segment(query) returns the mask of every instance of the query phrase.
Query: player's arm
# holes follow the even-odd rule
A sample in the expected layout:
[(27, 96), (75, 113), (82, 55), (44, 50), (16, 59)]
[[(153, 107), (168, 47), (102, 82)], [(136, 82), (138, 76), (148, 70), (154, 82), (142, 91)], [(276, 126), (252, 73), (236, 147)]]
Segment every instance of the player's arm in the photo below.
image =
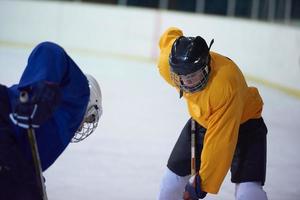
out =
[(228, 96), (223, 98), (223, 105), (213, 112), (210, 117), (207, 129), (204, 140), (204, 144), (201, 156), (201, 165), (200, 169), (201, 185), (202, 190), (209, 193), (218, 193), (220, 187), (231, 165), (232, 160), (237, 142), (238, 134), (243, 107), (243, 102), (240, 96), (237, 92), (233, 92)]
[(69, 56), (65, 53), (64, 49), (58, 45), (50, 42), (44, 42), (35, 47), (31, 53), (28, 59), (27, 65), (22, 75), (17, 88), (21, 89), (25, 87), (29, 87), (34, 84), (38, 82), (45, 81), (53, 83), (60, 84), (62, 81), (66, 73), (68, 73), (69, 68), (71, 60)]
[(13, 112), (10, 117), (14, 124), (27, 129), (30, 126), (37, 127), (51, 117), (54, 111), (60, 103), (61, 97), (60, 85), (61, 85), (66, 73), (68, 73), (70, 64), (72, 61), (61, 47), (53, 43), (45, 42), (40, 44), (33, 50), (28, 59), (28, 63), (23, 73), (17, 88), (20, 92), (20, 98), (13, 110)]
[(169, 59), (169, 55), (171, 51), (172, 46), (175, 40), (179, 37), (183, 35), (182, 31), (180, 29), (173, 27), (171, 27), (164, 32), (160, 38), (159, 43), (160, 53), (158, 61), (158, 65), (159, 71), (161, 75), (170, 85), (174, 86), (174, 84), (171, 79), (170, 72)]

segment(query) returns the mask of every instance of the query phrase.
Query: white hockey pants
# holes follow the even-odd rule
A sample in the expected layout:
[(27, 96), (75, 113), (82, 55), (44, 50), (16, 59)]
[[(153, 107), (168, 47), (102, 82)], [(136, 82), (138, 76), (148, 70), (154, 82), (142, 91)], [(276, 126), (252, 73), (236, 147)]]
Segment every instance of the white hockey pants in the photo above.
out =
[[(186, 185), (188, 181), (190, 176), (188, 176), (182, 177), (177, 175), (167, 168), (164, 174), (161, 182), (160, 189), (158, 197), (158, 200), (182, 200), (182, 198), (184, 191), (185, 185)], [(260, 183), (258, 182), (246, 182), (242, 183), (236, 184), (235, 191), (235, 199), (238, 200), (267, 200), (267, 196)]]

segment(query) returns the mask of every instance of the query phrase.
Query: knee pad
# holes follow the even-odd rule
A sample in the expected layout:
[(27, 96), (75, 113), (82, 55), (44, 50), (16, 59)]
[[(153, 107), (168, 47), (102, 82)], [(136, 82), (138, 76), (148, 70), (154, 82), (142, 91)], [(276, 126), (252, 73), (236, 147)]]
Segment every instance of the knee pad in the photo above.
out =
[(235, 199), (238, 200), (267, 200), (267, 196), (265, 191), (264, 191), (260, 182), (244, 182), (242, 183), (238, 183), (236, 184), (235, 193)]

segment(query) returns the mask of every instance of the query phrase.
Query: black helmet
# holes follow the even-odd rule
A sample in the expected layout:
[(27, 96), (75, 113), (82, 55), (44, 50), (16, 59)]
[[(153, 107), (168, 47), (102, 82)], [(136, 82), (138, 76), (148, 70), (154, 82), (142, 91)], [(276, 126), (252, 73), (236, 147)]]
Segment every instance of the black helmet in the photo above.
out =
[[(173, 44), (169, 58), (169, 62), (170, 66), (171, 76), (174, 82), (182, 91), (189, 92), (195, 92), (203, 89), (207, 82), (210, 70), (209, 63), (210, 60), (209, 51), (213, 41), (213, 39), (209, 47), (203, 38), (199, 36), (195, 37), (188, 37), (182, 36), (177, 38)], [(182, 80), (186, 77), (190, 79), (191, 75), (195, 77), (195, 75), (201, 77), (201, 81), (199, 77), (199, 79), (194, 79), (197, 83), (190, 85), (185, 85)], [(194, 75), (195, 71), (198, 73)]]

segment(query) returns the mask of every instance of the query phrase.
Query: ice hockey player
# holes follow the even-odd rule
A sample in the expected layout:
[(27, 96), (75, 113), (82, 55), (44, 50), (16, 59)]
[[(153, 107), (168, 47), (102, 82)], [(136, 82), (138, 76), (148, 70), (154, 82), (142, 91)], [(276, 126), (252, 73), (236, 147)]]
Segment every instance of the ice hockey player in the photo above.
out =
[[(160, 52), (158, 63), (159, 73), (170, 85), (174, 86), (187, 102), (188, 111), (191, 117), (187, 122), (180, 135), (172, 151), (167, 164), (167, 168), (162, 180), (158, 200), (175, 200), (182, 199), (189, 200), (204, 199), (207, 193), (217, 194), (227, 172), (231, 167), (231, 181), (236, 184), (235, 200), (266, 200), (267, 196), (262, 187), (265, 183), (266, 167), (266, 139), (267, 129), (261, 115), (263, 104), (261, 97), (256, 88), (248, 86), (242, 73), (238, 67), (231, 59), (210, 50), (213, 40), (209, 46), (201, 36), (191, 37), (185, 37), (180, 29), (172, 27), (163, 32), (159, 42)], [(196, 163), (197, 169), (195, 174), (191, 175), (191, 119), (196, 120)]]
[[(102, 98), (100, 88), (95, 78), (82, 72), (76, 64), (60, 46), (54, 43), (48, 42), (43, 42), (34, 48), (29, 57), (27, 65), (18, 84), (8, 87), (0, 84), (0, 199), (13, 200), (38, 200), (42, 199), (38, 190), (31, 150), (29, 144), (27, 129), (34, 126), (41, 164), (43, 171), (50, 167), (66, 148), (71, 141), (78, 142), (82, 140), (92, 133), (97, 126), (100, 117), (102, 113)], [(20, 100), (20, 93), (27, 94), (27, 101), (25, 102)]]

